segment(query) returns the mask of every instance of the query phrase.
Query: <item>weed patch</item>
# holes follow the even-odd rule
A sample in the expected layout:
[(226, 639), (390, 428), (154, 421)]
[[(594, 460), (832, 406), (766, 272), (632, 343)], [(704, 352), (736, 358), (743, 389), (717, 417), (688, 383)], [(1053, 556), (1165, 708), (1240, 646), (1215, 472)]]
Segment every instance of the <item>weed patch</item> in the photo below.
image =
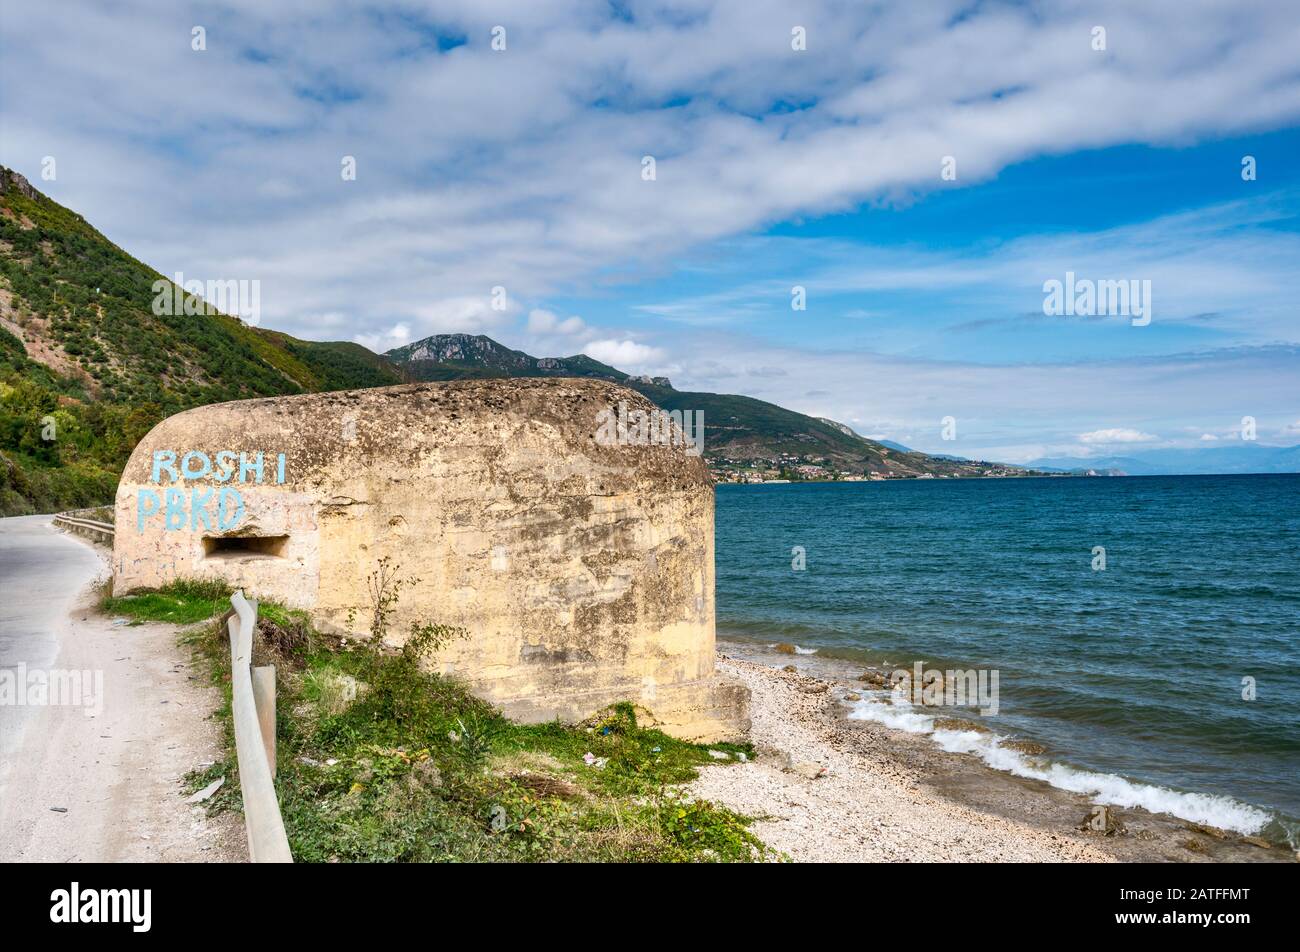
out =
[[(383, 621), (360, 643), (329, 638), (313, 630), (304, 615), (263, 602), (254, 647), (255, 663), (274, 658), (278, 676), (278, 794), (294, 858), (306, 862), (471, 862), (492, 861), (745, 862), (775, 858), (749, 830), (747, 819), (707, 801), (686, 799), (678, 789), (703, 765), (716, 763), (709, 749), (640, 726), (634, 705), (618, 704), (581, 725), (512, 723), (454, 679), (427, 671), (423, 662), (459, 632), (438, 626), (417, 626), (403, 650), (385, 650)], [(210, 621), (186, 635), (229, 699), (229, 646), (226, 632)], [(239, 808), (237, 776), (227, 703), (220, 713), (226, 730), (226, 761), (188, 778), (192, 790), (225, 775), (228, 781), (210, 805), (213, 810)], [(180, 602), (196, 613), (209, 604), (209, 618), (226, 610), (215, 591), (178, 584), (153, 594)], [(746, 745), (712, 745), (732, 753), (753, 753)]]

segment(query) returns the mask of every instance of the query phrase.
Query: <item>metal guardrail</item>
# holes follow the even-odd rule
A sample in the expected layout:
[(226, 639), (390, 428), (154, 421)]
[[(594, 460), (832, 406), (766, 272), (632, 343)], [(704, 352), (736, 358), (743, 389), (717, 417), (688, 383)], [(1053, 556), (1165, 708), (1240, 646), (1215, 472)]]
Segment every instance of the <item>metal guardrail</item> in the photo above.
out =
[(232, 610), (222, 616), (230, 635), (232, 670), (232, 705), (237, 757), (250, 859), (256, 863), (293, 863), (274, 785), (276, 758), (275, 723), (275, 675), (273, 666), (251, 668), (253, 634), (257, 613), (257, 602), (246, 600), (241, 590), (231, 596)]
[(68, 529), (76, 533), (111, 545), (114, 540), (115, 526), (111, 523), (81, 517), (81, 513), (98, 511), (101, 507), (88, 510), (75, 510), (56, 514), (53, 518), (54, 524)]

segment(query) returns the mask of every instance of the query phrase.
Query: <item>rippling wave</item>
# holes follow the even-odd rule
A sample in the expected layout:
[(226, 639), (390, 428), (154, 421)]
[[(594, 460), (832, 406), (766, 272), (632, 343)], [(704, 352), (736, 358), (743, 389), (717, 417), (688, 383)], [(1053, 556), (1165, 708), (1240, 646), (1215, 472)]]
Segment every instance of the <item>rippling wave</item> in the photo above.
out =
[[(824, 656), (866, 664), (999, 669), (1001, 734), (1034, 737), (1060, 758), (1053, 768), (1019, 765), (1014, 770), (1045, 770), (1057, 786), (1235, 829), (1300, 815), (1300, 526), (1300, 475), (1271, 476), (942, 480), (717, 487), (717, 618), (720, 637), (764, 643), (789, 642)], [(792, 569), (792, 548), (806, 552), (806, 570)], [(1094, 571), (1094, 546), (1105, 548), (1105, 570)], [(985, 752), (1006, 770), (1010, 753)]]

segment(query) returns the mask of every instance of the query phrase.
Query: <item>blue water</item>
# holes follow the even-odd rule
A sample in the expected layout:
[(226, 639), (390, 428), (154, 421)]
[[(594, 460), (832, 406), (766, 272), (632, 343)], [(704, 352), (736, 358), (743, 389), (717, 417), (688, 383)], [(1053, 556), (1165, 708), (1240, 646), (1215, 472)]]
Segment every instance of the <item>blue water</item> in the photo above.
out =
[[(1270, 836), (1300, 818), (1300, 475), (937, 480), (716, 487), (718, 637), (763, 643), (792, 642), (825, 655), (906, 668), (921, 659), (927, 666), (998, 669), (1001, 706), (993, 729), (1047, 745), (1052, 762), (1183, 792), (1223, 795), (1268, 811)], [(792, 570), (792, 548), (806, 549), (806, 570)], [(1093, 571), (1093, 547), (1105, 547), (1106, 570)], [(1244, 677), (1255, 678), (1256, 699), (1242, 700)]]

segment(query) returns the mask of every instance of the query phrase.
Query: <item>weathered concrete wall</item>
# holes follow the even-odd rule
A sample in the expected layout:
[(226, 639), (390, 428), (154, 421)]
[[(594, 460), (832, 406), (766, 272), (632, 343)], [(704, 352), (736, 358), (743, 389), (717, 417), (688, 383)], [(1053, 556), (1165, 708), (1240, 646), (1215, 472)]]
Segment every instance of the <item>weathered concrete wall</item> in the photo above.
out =
[[(675, 735), (710, 740), (742, 734), (748, 727), (745, 689), (714, 676), (713, 493), (704, 461), (675, 445), (604, 445), (595, 438), (598, 414), (620, 403), (649, 410), (652, 405), (632, 391), (599, 380), (537, 379), (429, 384), (235, 402), (186, 411), (159, 424), (137, 447), (123, 474), (117, 496), (114, 593), (158, 586), (178, 577), (219, 577), (258, 595), (308, 609), (321, 626), (364, 633), (372, 611), (365, 581), (383, 557), (420, 582), (403, 590), (390, 626), (390, 640), (399, 641), (417, 620), (466, 627), (472, 635), (440, 653), (439, 667), (467, 679), (478, 692), (518, 719), (580, 719), (617, 700), (637, 700)], [(154, 472), (155, 451), (185, 453), (263, 455), (263, 483), (217, 480), (218, 473), (172, 483), (168, 471)], [(243, 515), (223, 532), (215, 495), (232, 487), (242, 496)], [(164, 498), (169, 488), (187, 504), (168, 521)], [(164, 499), (158, 514), (141, 516), (150, 492)], [(192, 491), (204, 502), (188, 511)], [(276, 482), (281, 453), (284, 481)]]

